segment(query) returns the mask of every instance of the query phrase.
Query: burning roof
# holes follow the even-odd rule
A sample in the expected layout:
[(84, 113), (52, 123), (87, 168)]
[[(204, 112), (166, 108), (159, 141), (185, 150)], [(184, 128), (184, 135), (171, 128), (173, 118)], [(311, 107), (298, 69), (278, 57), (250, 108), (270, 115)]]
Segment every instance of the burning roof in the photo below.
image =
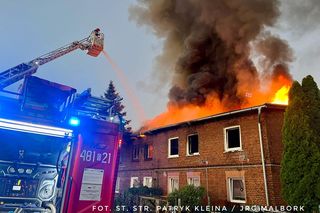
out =
[(278, 0), (270, 0), (266, 1), (256, 0), (163, 0), (155, 1), (141, 0), (138, 5), (131, 7), (131, 16), (139, 23), (147, 26), (164, 42), (161, 54), (157, 57), (156, 70), (155, 76), (164, 79), (161, 83), (171, 82), (171, 87), (168, 94), (169, 100), (167, 110), (145, 124), (146, 128), (152, 128), (233, 110), (254, 106), (268, 102), (285, 103), (287, 99), (287, 94), (292, 82), (292, 78), (288, 70), (288, 65), (293, 59), (293, 54), (287, 42), (267, 30), (274, 25), (280, 13)]
[(141, 135), (147, 134), (151, 134), (173, 128), (176, 128), (181, 126), (194, 124), (208, 121), (216, 119), (239, 114), (257, 110), (260, 108), (278, 109), (283, 110), (288, 106), (280, 104), (265, 103), (265, 104), (247, 108), (225, 112), (208, 116), (195, 119), (181, 122), (163, 126), (151, 129), (148, 129), (142, 130)]

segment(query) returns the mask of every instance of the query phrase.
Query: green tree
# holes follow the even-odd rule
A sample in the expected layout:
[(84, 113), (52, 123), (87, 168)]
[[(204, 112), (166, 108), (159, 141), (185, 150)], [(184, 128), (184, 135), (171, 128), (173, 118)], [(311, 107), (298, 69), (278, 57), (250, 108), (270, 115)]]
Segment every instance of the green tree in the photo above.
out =
[(288, 203), (290, 205), (304, 205), (309, 212), (317, 210), (320, 203), (320, 119), (320, 94), (319, 89), (311, 76), (308, 76), (303, 79), (301, 86), (296, 80), (293, 84), (289, 92), (289, 104), (285, 113), (283, 132), (283, 139), (284, 149), (281, 167), (281, 171), (282, 193), (284, 198)]
[(130, 127), (127, 125), (131, 122), (130, 120), (126, 120), (125, 117), (127, 113), (124, 111), (125, 107), (122, 103), (123, 98), (122, 98), (116, 90), (114, 85), (112, 80), (111, 82), (110, 80), (108, 87), (103, 96), (103, 98), (107, 99), (113, 102), (113, 107), (106, 109), (108, 113), (109, 114), (113, 115), (117, 115), (122, 116), (125, 129), (124, 136), (126, 137), (130, 132), (131, 134), (131, 127)]
[(169, 204), (175, 206), (179, 205), (178, 204), (178, 199), (181, 199), (181, 206), (190, 206), (190, 208), (191, 212), (195, 212), (193, 211), (195, 207), (196, 206), (200, 206), (203, 204), (203, 200), (205, 195), (205, 189), (202, 187), (196, 187), (193, 185), (187, 185), (185, 186), (179, 190), (173, 191), (173, 192), (169, 194), (168, 199)]

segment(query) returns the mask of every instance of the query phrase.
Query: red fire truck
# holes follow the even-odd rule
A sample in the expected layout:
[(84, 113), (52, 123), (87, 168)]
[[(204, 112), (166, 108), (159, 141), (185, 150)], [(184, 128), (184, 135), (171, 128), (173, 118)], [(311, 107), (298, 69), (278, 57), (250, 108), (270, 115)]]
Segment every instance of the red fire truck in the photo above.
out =
[[(98, 212), (99, 206), (103, 206), (111, 211), (114, 193), (118, 161), (118, 152), (121, 144), (123, 123), (121, 116), (116, 114), (113, 109), (114, 101), (91, 96), (89, 89), (78, 95), (74, 88), (42, 79), (32, 76), (40, 66), (77, 49), (86, 50), (89, 55), (96, 57), (103, 49), (103, 34), (97, 28), (87, 38), (74, 42), (35, 59), (29, 62), (20, 64), (1, 73), (0, 74), (0, 206), (0, 212), (61, 212), (65, 213), (82, 212)], [(24, 80), (21, 88), (18, 93), (5, 90), (6, 87), (22, 79)]]

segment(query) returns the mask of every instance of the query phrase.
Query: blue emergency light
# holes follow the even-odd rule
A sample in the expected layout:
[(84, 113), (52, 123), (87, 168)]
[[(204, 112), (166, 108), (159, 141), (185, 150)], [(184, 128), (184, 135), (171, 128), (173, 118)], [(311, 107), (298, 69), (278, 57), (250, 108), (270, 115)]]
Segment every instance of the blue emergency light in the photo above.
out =
[(75, 127), (80, 125), (80, 119), (76, 117), (72, 117), (70, 118), (68, 123), (70, 124), (68, 125), (74, 126), (75, 126)]

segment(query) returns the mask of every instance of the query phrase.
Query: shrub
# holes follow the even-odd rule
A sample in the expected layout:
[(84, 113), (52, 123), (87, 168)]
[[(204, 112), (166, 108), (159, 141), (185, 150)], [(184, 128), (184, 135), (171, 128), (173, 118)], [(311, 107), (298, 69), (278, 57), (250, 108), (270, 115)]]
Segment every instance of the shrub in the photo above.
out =
[[(119, 206), (126, 206), (126, 207), (128, 211), (123, 211), (126, 212), (133, 212), (133, 206), (135, 206), (139, 205), (139, 196), (150, 196), (150, 197), (154, 196), (158, 196), (162, 195), (162, 190), (159, 188), (149, 188), (145, 186), (139, 186), (141, 187), (131, 188), (116, 196), (115, 197), (114, 203), (114, 207)], [(121, 211), (116, 211), (119, 212), (123, 212)]]
[(174, 206), (178, 205), (178, 200), (180, 197), (181, 201), (181, 206), (190, 206), (190, 210), (194, 208), (194, 206), (198, 206), (202, 205), (204, 196), (205, 194), (205, 189), (202, 187), (196, 187), (193, 185), (188, 185), (184, 187), (177, 191), (175, 191), (169, 194), (168, 199), (169, 204)]

